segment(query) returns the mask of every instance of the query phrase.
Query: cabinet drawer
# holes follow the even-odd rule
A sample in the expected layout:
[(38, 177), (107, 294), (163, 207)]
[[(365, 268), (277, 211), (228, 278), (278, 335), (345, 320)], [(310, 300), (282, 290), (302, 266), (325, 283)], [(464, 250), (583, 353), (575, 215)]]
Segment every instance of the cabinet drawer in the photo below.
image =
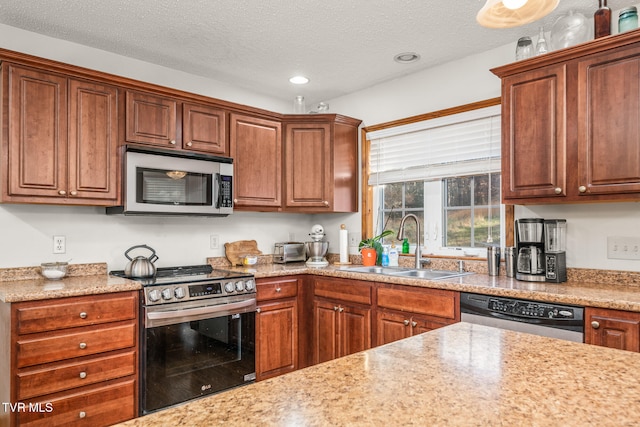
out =
[(57, 330), (72, 327), (85, 326), (124, 320), (135, 319), (138, 307), (137, 292), (126, 292), (93, 296), (58, 299), (44, 302), (40, 301), (16, 304), (16, 322), (18, 334), (24, 334)]
[(330, 279), (319, 278), (321, 279), (315, 279), (314, 295), (332, 299), (336, 299), (344, 301), (358, 303), (368, 305), (372, 305), (372, 298), (371, 285), (365, 282), (357, 282), (352, 280), (338, 279), (334, 278)]
[(70, 333), (59, 334), (43, 337), (17, 339), (17, 364), (18, 368), (100, 353), (124, 348), (135, 347), (136, 341), (136, 322), (127, 323), (90, 329), (87, 328)]
[(136, 355), (133, 350), (125, 353), (101, 357), (96, 357), (89, 360), (61, 365), (44, 369), (36, 369), (29, 372), (18, 373), (17, 378), (18, 399), (21, 400), (106, 381), (132, 375), (136, 372)]
[[(18, 416), (18, 425), (23, 426), (35, 427), (40, 426), (86, 426), (90, 427), (107, 426), (134, 418), (136, 414), (135, 390), (136, 380), (128, 380), (76, 393), (59, 398), (39, 400), (41, 412), (21, 412)], [(36, 404), (35, 400), (26, 404)]]
[(382, 287), (377, 289), (377, 305), (381, 307), (419, 314), (439, 317), (449, 319), (459, 320), (459, 304), (456, 292), (434, 289), (419, 289), (419, 290), (399, 288)]
[(298, 279), (284, 280), (280, 279), (277, 281), (259, 281), (256, 286), (257, 298), (258, 301), (293, 297), (297, 295), (298, 291)]

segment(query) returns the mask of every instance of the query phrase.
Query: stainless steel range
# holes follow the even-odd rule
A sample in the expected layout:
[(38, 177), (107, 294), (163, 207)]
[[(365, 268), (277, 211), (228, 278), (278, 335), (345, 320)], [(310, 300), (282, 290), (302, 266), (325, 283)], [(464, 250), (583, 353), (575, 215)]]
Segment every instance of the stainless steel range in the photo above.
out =
[[(144, 296), (141, 311), (140, 412), (145, 414), (193, 399), (255, 381), (255, 318), (256, 306), (254, 277), (250, 274), (214, 269), (209, 265), (192, 266), (157, 269), (155, 277), (147, 279), (135, 279), (142, 283)], [(124, 271), (114, 271), (113, 275), (124, 277)]]

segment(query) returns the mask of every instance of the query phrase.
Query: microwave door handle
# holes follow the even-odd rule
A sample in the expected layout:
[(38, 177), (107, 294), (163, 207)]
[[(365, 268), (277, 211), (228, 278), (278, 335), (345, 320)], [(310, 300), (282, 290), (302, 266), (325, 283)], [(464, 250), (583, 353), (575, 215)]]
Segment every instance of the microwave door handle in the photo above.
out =
[(221, 175), (220, 173), (216, 173), (217, 194), (216, 203), (216, 209), (220, 209), (222, 202), (222, 182)]
[(247, 300), (238, 302), (222, 304), (211, 306), (201, 307), (189, 309), (184, 309), (165, 311), (151, 312), (147, 313), (147, 318), (150, 320), (163, 320), (179, 318), (186, 318), (187, 321), (189, 317), (207, 314), (214, 314), (224, 312), (230, 312), (234, 310), (240, 310), (241, 313), (243, 309), (256, 304), (255, 297)]

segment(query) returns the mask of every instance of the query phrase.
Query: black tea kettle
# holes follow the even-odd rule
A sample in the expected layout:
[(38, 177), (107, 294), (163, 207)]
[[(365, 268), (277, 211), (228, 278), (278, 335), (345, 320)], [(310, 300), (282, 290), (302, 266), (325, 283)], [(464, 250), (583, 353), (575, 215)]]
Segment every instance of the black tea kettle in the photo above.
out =
[[(128, 249), (125, 253), (126, 258), (130, 260), (130, 262), (126, 266), (124, 270), (125, 276), (131, 278), (146, 278), (153, 277), (156, 272), (156, 268), (153, 263), (158, 259), (154, 249), (146, 245), (137, 245)], [(151, 251), (152, 255), (147, 258), (143, 256), (138, 256), (132, 259), (128, 254), (131, 251), (138, 248), (143, 248)]]

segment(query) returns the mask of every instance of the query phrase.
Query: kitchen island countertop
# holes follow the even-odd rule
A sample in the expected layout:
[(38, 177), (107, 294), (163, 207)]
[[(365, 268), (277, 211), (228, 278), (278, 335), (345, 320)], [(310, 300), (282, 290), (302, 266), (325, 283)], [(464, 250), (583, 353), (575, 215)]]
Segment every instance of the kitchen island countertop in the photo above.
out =
[(559, 340), (464, 323), (453, 325), (260, 382), (197, 400), (120, 424), (125, 427), (245, 425), (294, 426), (388, 426), (403, 425), (455, 426), (516, 425), (539, 426), (560, 425), (628, 426), (640, 424), (640, 354)]

